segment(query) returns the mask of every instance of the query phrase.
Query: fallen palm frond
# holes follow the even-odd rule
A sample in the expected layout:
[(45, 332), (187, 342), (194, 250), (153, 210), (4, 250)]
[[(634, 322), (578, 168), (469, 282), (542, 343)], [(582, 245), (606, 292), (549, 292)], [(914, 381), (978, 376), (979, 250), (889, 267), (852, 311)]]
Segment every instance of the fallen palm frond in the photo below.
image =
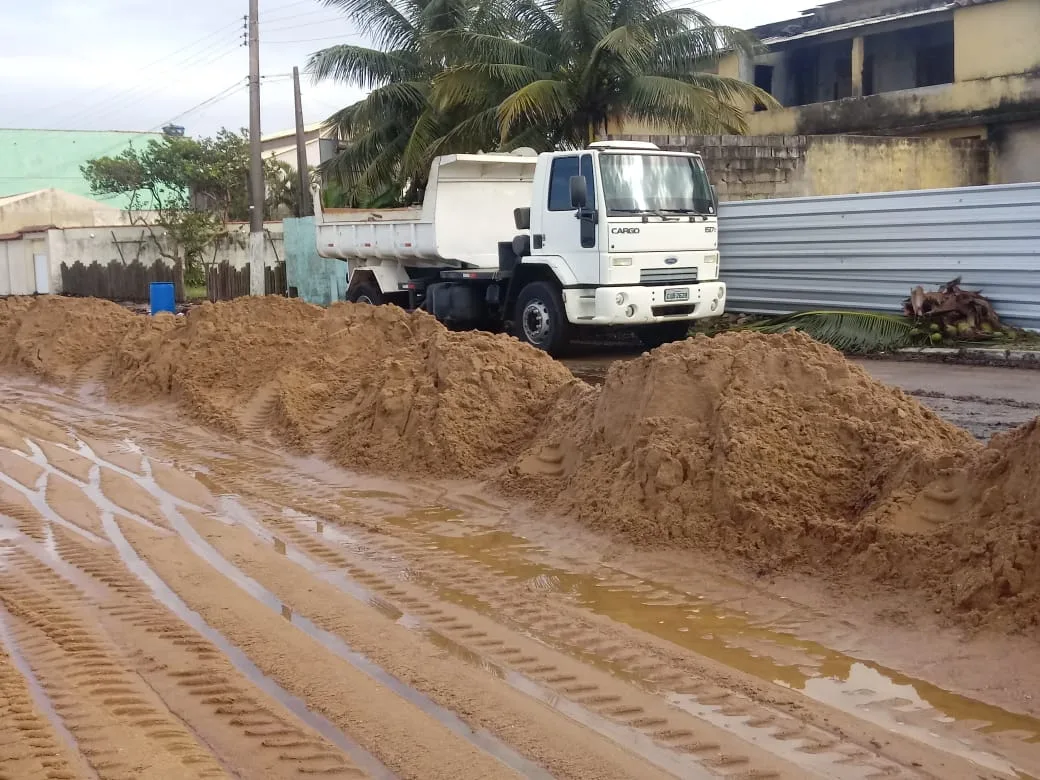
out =
[(791, 330), (799, 330), (819, 341), (830, 345), (844, 352), (861, 354), (887, 351), (928, 343), (928, 334), (922, 332), (912, 320), (896, 315), (873, 312), (839, 311), (811, 311), (786, 315), (748, 326), (749, 330), (765, 333), (779, 333)]
[(957, 278), (939, 287), (938, 291), (926, 291), (920, 286), (913, 288), (910, 295), (903, 303), (906, 315), (928, 325), (933, 331), (940, 332), (946, 338), (967, 341), (985, 340), (1002, 331), (1003, 327), (990, 301), (978, 291), (964, 290), (960, 286), (961, 277)]

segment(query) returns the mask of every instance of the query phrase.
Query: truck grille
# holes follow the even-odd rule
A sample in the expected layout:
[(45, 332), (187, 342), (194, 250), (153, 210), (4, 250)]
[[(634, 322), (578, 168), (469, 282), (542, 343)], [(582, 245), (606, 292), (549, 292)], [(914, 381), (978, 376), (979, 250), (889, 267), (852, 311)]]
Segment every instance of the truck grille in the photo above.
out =
[(640, 283), (644, 285), (689, 284), (697, 283), (698, 275), (696, 266), (687, 268), (663, 268), (641, 269), (640, 274)]

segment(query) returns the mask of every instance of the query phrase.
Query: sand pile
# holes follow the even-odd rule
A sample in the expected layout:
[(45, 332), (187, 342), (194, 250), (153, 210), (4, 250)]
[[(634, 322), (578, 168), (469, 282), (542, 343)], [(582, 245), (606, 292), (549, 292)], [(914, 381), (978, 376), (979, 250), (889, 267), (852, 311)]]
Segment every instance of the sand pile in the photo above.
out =
[(797, 333), (773, 336), (732, 333), (669, 345), (633, 361), (613, 365), (600, 392), (561, 402), (538, 441), (506, 479), (506, 484), (547, 499), (553, 508), (575, 515), (588, 525), (620, 532), (637, 542), (661, 542), (727, 550), (767, 566), (819, 558), (846, 559), (871, 542), (856, 526), (862, 515), (898, 489), (910, 489), (921, 471), (919, 464), (977, 449), (973, 439), (898, 390), (879, 384), (838, 352)]
[(860, 574), (936, 594), (952, 610), (1004, 615), (1019, 625), (1040, 623), (1040, 429), (1036, 422), (983, 446), (896, 389), (881, 385), (837, 352), (800, 334), (768, 335), (733, 333), (669, 345), (637, 359), (612, 365), (603, 387), (588, 386), (546, 355), (505, 336), (450, 332), (426, 314), (408, 314), (397, 308), (336, 304), (326, 310), (286, 298), (247, 298), (193, 309), (186, 317), (142, 317), (103, 301), (47, 298), (0, 300), (0, 362), (60, 382), (102, 381), (112, 396), (141, 403), (170, 397), (194, 418), (242, 436), (279, 441), (357, 469), (457, 477), (491, 475), (505, 491), (523, 493), (549, 508), (640, 543), (711, 549), (741, 556), (761, 571), (783, 566), (844, 576)]
[(38, 298), (12, 298), (0, 302), (0, 364), (12, 364), (55, 382), (69, 382), (95, 367), (102, 371), (103, 363), (130, 329), (140, 324), (141, 318), (117, 304), (97, 299), (67, 299), (46, 296)]
[[(567, 370), (546, 355), (505, 336), (450, 332), (425, 313), (408, 314), (397, 308), (338, 304), (326, 309), (279, 297), (242, 297), (226, 303), (198, 307), (185, 316), (140, 317), (112, 303), (94, 300), (46, 298), (8, 302), (0, 363), (16, 364), (57, 382), (91, 378), (103, 380), (112, 396), (124, 401), (149, 402), (168, 395), (196, 419), (230, 432), (262, 438), (271, 433), (294, 447), (328, 456), (344, 465), (382, 471), (471, 475), (511, 458), (526, 445), (563, 385), (576, 381)], [(102, 365), (88, 377), (82, 375), (85, 366)]]
[(918, 491), (900, 490), (874, 514), (878, 524), (905, 534), (902, 545), (889, 545), (875, 551), (876, 572), (911, 585), (924, 584), (941, 595), (944, 603), (957, 610), (1023, 627), (1040, 625), (1040, 418), (1013, 431), (995, 436), (988, 446), (968, 458), (933, 464), (931, 481)]

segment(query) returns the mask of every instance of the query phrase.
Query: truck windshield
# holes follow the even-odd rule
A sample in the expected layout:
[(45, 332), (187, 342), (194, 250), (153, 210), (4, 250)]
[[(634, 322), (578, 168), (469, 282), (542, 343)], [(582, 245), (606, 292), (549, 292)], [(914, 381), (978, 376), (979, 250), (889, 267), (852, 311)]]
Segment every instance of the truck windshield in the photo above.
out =
[(646, 154), (612, 154), (601, 154), (600, 161), (605, 207), (609, 215), (637, 213), (671, 213), (714, 214), (713, 198), (705, 170), (699, 159), (694, 157)]

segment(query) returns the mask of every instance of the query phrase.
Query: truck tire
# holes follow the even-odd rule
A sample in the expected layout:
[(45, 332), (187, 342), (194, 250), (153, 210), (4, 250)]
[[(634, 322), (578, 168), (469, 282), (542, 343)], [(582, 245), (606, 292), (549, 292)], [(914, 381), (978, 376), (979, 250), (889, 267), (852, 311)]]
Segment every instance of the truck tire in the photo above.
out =
[(637, 329), (637, 336), (646, 348), (651, 350), (671, 342), (684, 340), (688, 336), (691, 323), (687, 321), (680, 322), (670, 322), (653, 325), (643, 326)]
[(354, 303), (363, 303), (373, 305), (380, 305), (384, 303), (383, 295), (376, 284), (371, 282), (363, 282), (355, 287), (347, 296), (347, 300)]
[(566, 346), (571, 339), (572, 328), (566, 317), (564, 306), (559, 291), (552, 285), (546, 282), (536, 281), (528, 284), (522, 288), (517, 300), (514, 321), (515, 334), (520, 340), (554, 355), (559, 354)]

